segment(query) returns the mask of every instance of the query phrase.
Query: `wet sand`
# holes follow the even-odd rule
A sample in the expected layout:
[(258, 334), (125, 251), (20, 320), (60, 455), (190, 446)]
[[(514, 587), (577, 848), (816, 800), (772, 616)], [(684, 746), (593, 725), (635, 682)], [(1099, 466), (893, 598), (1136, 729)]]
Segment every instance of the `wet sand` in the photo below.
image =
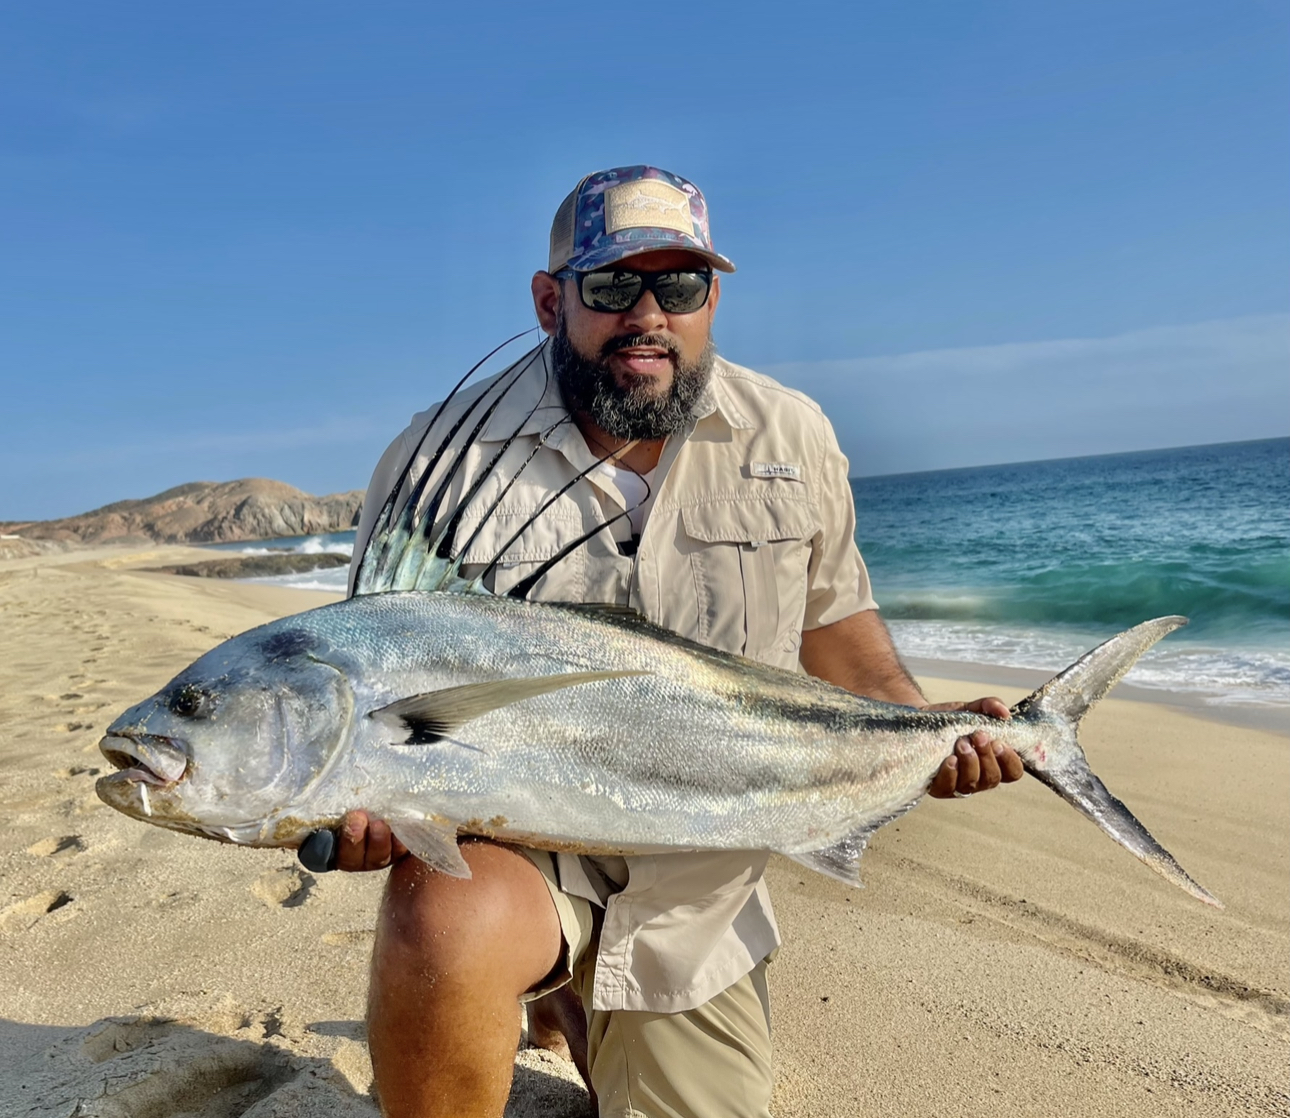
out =
[[(1093, 767), (1197, 879), (1228, 904), (1221, 913), (1196, 903), (1123, 852), (1034, 780), (969, 801), (929, 802), (877, 835), (864, 859), (865, 890), (850, 890), (777, 859), (770, 872), (785, 945), (771, 969), (777, 1042), (777, 1118), (872, 1115), (1290, 1115), (1290, 809), (1290, 737), (1263, 729), (1220, 723), (1171, 706), (1112, 698), (1089, 716), (1083, 736)], [(138, 568), (210, 557), (186, 548), (74, 552), (0, 561), (0, 1059), (0, 1114), (135, 1118), (157, 1114), (298, 1118), (375, 1115), (362, 1022), (373, 914), (383, 875), (309, 875), (286, 853), (231, 848), (137, 824), (103, 806), (92, 791), (105, 724), (220, 639), (275, 617), (333, 599), (325, 594), (139, 572)], [(585, 1097), (570, 1066), (543, 1052), (521, 1051), (509, 1116), (585, 1116)], [(986, 683), (923, 678), (931, 698), (1024, 694), (998, 673)]]

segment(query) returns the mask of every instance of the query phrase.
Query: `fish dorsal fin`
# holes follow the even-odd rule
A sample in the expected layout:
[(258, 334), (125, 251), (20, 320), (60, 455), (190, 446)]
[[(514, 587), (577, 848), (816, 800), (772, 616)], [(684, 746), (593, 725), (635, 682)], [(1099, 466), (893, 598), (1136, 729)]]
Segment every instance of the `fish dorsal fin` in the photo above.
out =
[(492, 711), (520, 701), (570, 687), (600, 681), (650, 674), (639, 671), (599, 671), (516, 678), (462, 685), (411, 696), (370, 712), (369, 717), (391, 725), (408, 736), (399, 744), (417, 745), (434, 743), (448, 736), (468, 722)]
[(560, 602), (555, 604), (566, 609), (626, 622), (649, 622), (645, 615), (635, 607), (613, 603)]
[[(478, 575), (468, 580), (461, 575), (462, 559), (517, 480), (556, 429), (572, 420), (566, 413), (539, 433), (536, 442), (485, 508), (468, 540), (453, 553), (455, 538), (468, 509), (545, 400), (552, 376), (546, 345), (538, 345), (504, 371), (455, 414), (446, 410), (468, 379), (500, 349), (523, 336), (524, 331), (493, 350), (462, 378), (437, 408), (402, 474), (383, 504), (358, 565), (354, 586), (354, 595), (410, 590), (489, 594), (485, 581), (522, 534), (568, 491), (611, 458), (631, 448), (634, 442), (605, 454), (546, 497), (539, 507), (519, 526)], [(471, 450), (506, 397), (540, 358), (546, 382), (531, 408), (486, 464), (463, 484), (463, 490), (441, 523), (440, 513), (455, 483), (459, 481)], [(581, 534), (508, 591), (509, 596), (523, 600), (548, 571), (589, 540), (630, 514), (623, 512)], [(408, 472), (425, 452), (427, 464), (409, 485)]]
[[(476, 405), (486, 396), (486, 391), (467, 410), (430, 455), (426, 468), (415, 484), (411, 486), (401, 506), (398, 498), (404, 487), (405, 475), (401, 473), (382, 505), (358, 565), (354, 586), (355, 596), (391, 590), (397, 567), (408, 549), (422, 495), (456, 432)], [(438, 421), (469, 378), (492, 357), (507, 345), (528, 333), (527, 330), (508, 339), (488, 353), (457, 382), (435, 411), (410, 461), (414, 463), (433, 435), (440, 434)]]
[[(385, 590), (441, 590), (457, 580), (457, 565), (452, 562), (450, 550), (453, 536), (464, 512), (540, 403), (541, 395), (528, 413), (458, 500), (454, 512), (441, 527), (435, 529), (439, 512), (472, 447), (502, 402), (532, 365), (540, 351), (536, 349), (488, 387), (468, 406), (449, 431), (437, 454), (428, 461), (404, 508), (403, 521), (409, 529), (400, 535), (403, 545)], [(473, 426), (452, 458), (446, 462), (437, 486), (423, 508), (418, 512), (421, 496), (444, 456), (445, 451), (470, 417), (487, 400)]]
[[(524, 600), (536, 584), (547, 572), (590, 539), (621, 521), (630, 518), (631, 513), (649, 501), (651, 491), (649, 483), (645, 482), (646, 496), (634, 506), (617, 514), (604, 523), (595, 526), (569, 543), (508, 591), (508, 596)], [(635, 438), (618, 449), (606, 453), (592, 466), (582, 471), (555, 496), (561, 495), (576, 482), (588, 476), (596, 469), (613, 458), (621, 456), (641, 441)]]

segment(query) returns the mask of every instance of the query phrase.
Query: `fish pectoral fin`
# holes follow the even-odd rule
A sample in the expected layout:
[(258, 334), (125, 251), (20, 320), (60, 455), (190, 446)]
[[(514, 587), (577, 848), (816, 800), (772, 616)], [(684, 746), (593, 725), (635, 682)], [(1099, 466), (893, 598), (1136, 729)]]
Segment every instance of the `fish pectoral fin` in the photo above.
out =
[(432, 868), (454, 877), (468, 879), (472, 876), (471, 871), (461, 854), (457, 844), (457, 826), (450, 821), (436, 817), (400, 816), (391, 814), (387, 819), (391, 831), (407, 848), (411, 854)]
[(370, 712), (369, 717), (402, 727), (409, 735), (401, 744), (431, 744), (439, 741), (473, 719), (519, 701), (574, 686), (599, 681), (650, 674), (642, 671), (602, 671), (571, 673), (474, 683), (411, 696)]

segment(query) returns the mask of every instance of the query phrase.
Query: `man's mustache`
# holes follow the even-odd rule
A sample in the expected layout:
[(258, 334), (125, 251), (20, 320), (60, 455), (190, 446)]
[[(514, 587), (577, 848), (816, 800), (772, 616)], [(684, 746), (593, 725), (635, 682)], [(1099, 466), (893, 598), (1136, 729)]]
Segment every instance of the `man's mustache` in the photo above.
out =
[(661, 334), (642, 334), (638, 335), (624, 335), (611, 338), (602, 345), (599, 356), (604, 359), (622, 350), (638, 347), (655, 347), (663, 349), (671, 356), (674, 362), (680, 359), (680, 347), (673, 339)]

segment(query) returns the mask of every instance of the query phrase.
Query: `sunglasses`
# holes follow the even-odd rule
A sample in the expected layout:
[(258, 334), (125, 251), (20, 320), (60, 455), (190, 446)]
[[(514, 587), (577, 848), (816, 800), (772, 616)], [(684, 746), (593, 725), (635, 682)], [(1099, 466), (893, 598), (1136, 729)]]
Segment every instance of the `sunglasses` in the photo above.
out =
[(652, 292), (660, 309), (666, 314), (688, 314), (698, 310), (706, 304), (711, 289), (712, 271), (686, 271), (642, 272), (619, 269), (607, 269), (585, 273), (566, 268), (554, 273), (555, 278), (577, 280), (582, 304), (589, 309), (605, 313), (625, 313), (634, 307), (646, 291)]

